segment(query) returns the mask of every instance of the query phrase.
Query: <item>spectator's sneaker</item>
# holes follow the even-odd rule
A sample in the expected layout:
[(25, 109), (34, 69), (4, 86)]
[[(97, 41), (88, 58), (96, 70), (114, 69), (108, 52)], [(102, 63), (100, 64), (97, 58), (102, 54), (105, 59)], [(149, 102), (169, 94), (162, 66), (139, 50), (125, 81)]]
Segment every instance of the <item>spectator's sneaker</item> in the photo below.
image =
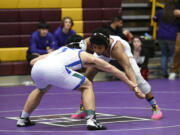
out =
[(101, 124), (98, 122), (97, 121), (95, 118), (96, 117), (91, 116), (93, 117), (87, 118), (87, 129), (90, 130), (106, 130), (107, 128), (102, 124)]
[(170, 73), (169, 78), (167, 79), (171, 80), (175, 80), (176, 78), (176, 73), (172, 73), (174, 72)]
[(151, 118), (154, 120), (158, 120), (162, 118), (163, 116), (163, 115), (160, 109), (157, 105), (153, 105), (152, 108), (153, 114)]
[(35, 122), (31, 122), (28, 116), (28, 118), (20, 118), (20, 116), (17, 122), (17, 126), (20, 127), (32, 126), (35, 125)]

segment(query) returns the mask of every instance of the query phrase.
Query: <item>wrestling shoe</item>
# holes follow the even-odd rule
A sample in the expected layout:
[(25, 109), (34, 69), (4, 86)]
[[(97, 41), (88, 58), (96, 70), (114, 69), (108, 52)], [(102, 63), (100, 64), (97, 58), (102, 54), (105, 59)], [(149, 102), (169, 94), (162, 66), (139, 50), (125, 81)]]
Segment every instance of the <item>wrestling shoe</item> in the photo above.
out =
[(77, 114), (72, 114), (71, 117), (73, 119), (84, 119), (86, 117), (86, 113), (83, 105), (81, 105), (80, 108), (76, 113)]
[(152, 108), (153, 114), (151, 118), (154, 120), (158, 120), (162, 118), (163, 116), (162, 112), (158, 106), (156, 105), (152, 105)]
[(107, 128), (102, 124), (101, 124), (98, 122), (97, 121), (95, 117), (96, 116), (91, 115), (93, 116), (88, 117), (90, 118), (86, 118), (87, 120), (87, 129), (90, 130), (106, 130)]
[(28, 116), (28, 118), (20, 118), (20, 116), (17, 122), (17, 126), (20, 127), (32, 126), (35, 125), (35, 122), (31, 122)]

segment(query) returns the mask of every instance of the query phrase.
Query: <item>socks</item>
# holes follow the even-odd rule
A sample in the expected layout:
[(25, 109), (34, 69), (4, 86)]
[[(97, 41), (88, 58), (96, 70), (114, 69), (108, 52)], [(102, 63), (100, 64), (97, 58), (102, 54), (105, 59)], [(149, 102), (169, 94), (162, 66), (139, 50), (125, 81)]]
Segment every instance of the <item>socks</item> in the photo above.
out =
[(154, 106), (157, 105), (156, 101), (154, 97), (153, 97), (149, 99), (148, 98), (148, 102), (152, 105), (150, 106)]
[(31, 115), (23, 110), (20, 117), (23, 118), (27, 118)]
[(86, 110), (86, 119), (93, 118), (95, 118), (95, 111), (91, 110)]

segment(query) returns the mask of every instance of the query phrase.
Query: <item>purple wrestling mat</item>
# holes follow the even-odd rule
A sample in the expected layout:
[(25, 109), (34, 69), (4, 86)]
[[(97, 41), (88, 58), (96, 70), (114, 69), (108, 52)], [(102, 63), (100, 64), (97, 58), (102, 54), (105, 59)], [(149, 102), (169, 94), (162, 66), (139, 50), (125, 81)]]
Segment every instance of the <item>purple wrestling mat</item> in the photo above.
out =
[(70, 118), (70, 114), (76, 112), (79, 106), (80, 98), (80, 92), (68, 90), (61, 89), (54, 87), (44, 96), (41, 103), (38, 107), (32, 114), (31, 120), (36, 121), (36, 125), (31, 127), (26, 127), (20, 128), (16, 127), (16, 120), (22, 110), (27, 97), (34, 87), (32, 86), (0, 87), (0, 135), (11, 135), (9, 134), (18, 135), (179, 135), (180, 133), (180, 78), (174, 81), (170, 81), (166, 79), (159, 80), (153, 80), (149, 81), (152, 87), (152, 90), (157, 101), (159, 105), (163, 112), (163, 119), (159, 120), (151, 120), (152, 111), (149, 104), (145, 100), (137, 99), (133, 92), (131, 92), (127, 86), (120, 81), (104, 82), (94, 82), (94, 88), (96, 99), (96, 105), (97, 119), (102, 122), (106, 125), (108, 129), (103, 131), (87, 131), (84, 120), (74, 120)]

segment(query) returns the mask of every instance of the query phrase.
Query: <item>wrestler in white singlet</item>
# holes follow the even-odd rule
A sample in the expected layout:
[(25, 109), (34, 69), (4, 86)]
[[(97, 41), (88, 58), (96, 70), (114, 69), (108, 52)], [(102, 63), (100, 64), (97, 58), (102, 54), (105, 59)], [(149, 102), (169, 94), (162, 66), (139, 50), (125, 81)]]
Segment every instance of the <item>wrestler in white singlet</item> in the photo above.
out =
[(40, 60), (35, 63), (32, 69), (31, 74), (33, 80), (34, 80), (37, 87), (37, 88), (42, 89), (46, 88), (49, 84), (51, 84), (55, 86), (67, 89), (75, 89), (79, 88), (82, 83), (84, 82), (85, 78), (85, 76), (73, 70), (77, 70), (82, 68), (81, 58), (80, 57), (80, 53), (83, 51), (79, 49), (71, 49), (67, 47), (61, 47), (61, 48), (55, 51), (51, 54), (45, 58)]
[(145, 94), (149, 93), (151, 91), (151, 87), (147, 81), (143, 78), (141, 74), (140, 69), (135, 60), (133, 57), (133, 55), (131, 51), (131, 49), (128, 42), (124, 40), (118, 36), (114, 36), (110, 35), (110, 39), (114, 40), (113, 41), (112, 45), (111, 43), (110, 53), (110, 57), (102, 56), (104, 55), (99, 55), (96, 53), (93, 54), (93, 55), (106, 61), (109, 62), (112, 60), (117, 60), (113, 58), (112, 58), (111, 54), (112, 50), (115, 45), (117, 41), (121, 42), (122, 46), (123, 44), (124, 50), (126, 54), (129, 58), (130, 63), (135, 73), (138, 85), (138, 86), (142, 91)]

